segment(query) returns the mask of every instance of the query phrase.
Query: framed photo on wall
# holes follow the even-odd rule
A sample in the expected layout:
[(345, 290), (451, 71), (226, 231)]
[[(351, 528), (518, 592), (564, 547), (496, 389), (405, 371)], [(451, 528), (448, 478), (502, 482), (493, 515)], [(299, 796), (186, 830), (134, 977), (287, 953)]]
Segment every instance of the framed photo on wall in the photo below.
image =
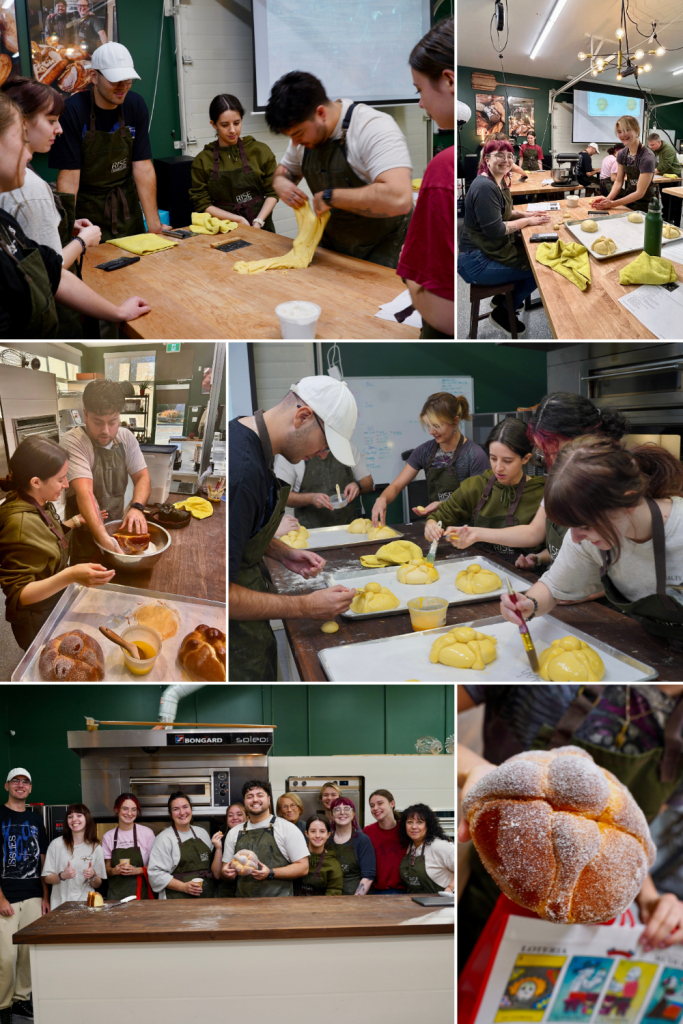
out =
[(508, 132), (510, 139), (520, 136), (526, 137), (528, 131), (535, 130), (534, 109), (534, 99), (523, 97), (508, 97)]
[(37, 79), (65, 94), (77, 93), (89, 87), (95, 79), (96, 73), (92, 70), (90, 58), (94, 50), (105, 43), (118, 40), (116, 0), (28, 0), (28, 9), (33, 73)]
[(505, 100), (504, 96), (488, 94), (477, 94), (475, 95), (476, 111), (476, 133), (483, 146), (493, 133), (505, 131)]

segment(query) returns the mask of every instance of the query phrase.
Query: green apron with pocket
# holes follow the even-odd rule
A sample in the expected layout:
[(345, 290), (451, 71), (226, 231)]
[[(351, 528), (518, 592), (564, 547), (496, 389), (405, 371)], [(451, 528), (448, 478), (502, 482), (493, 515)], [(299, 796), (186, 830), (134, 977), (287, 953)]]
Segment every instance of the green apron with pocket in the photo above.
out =
[[(106, 523), (111, 523), (123, 518), (125, 495), (128, 479), (128, 473), (123, 445), (114, 439), (111, 449), (93, 443), (94, 455), (94, 464), (92, 470), (92, 479), (93, 493), (101, 510), (109, 513)], [(87, 562), (101, 563), (102, 553), (95, 544), (88, 529), (81, 528), (74, 536), (72, 548), (72, 564)], [(66, 512), (68, 519), (79, 513), (77, 498), (75, 494), (66, 498)], [(80, 427), (84, 434), (88, 436), (84, 427)]]
[(400, 862), (399, 873), (408, 894), (434, 894), (440, 892), (442, 887), (427, 874), (424, 852), (424, 843), (421, 854), (417, 855), (415, 850), (412, 854), (406, 853)]
[(299, 880), (300, 884), (295, 887), (297, 896), (305, 897), (314, 896), (326, 896), (324, 884), (321, 878), (321, 874), (325, 859), (330, 851), (324, 849), (321, 855), (311, 853), (309, 859), (309, 872), (304, 878)]
[[(75, 219), (76, 197), (73, 193), (58, 192), (52, 183), (54, 201), (60, 216), (60, 222), (58, 228), (62, 249), (73, 240), (73, 232)], [(83, 327), (81, 317), (79, 313), (56, 300), (56, 306), (59, 322), (58, 337), (64, 339), (83, 339)], [(84, 252), (79, 258), (67, 269), (82, 281), (82, 268)]]
[[(332, 207), (330, 217), (319, 244), (324, 248), (356, 258), (396, 269), (412, 213), (391, 217), (368, 217)], [(302, 161), (302, 173), (313, 195), (331, 189), (367, 188), (368, 183), (359, 177), (349, 163), (346, 152), (346, 137), (356, 103), (352, 103), (345, 114), (339, 139), (328, 139), (321, 145), (313, 149), (305, 149)]]
[[(314, 456), (307, 463), (301, 486), (301, 493), (324, 493), (337, 500), (336, 487), (338, 483), (342, 496), (346, 486), (354, 481), (353, 468), (342, 464), (330, 452), (324, 460)], [(342, 509), (331, 510), (310, 505), (294, 509), (297, 520), (304, 526), (310, 529), (314, 528), (347, 525), (357, 518), (356, 503), (355, 499)]]
[[(481, 514), (481, 510), (485, 504), (497, 480), (494, 474), (489, 478), (479, 501), (473, 512), (469, 525), (485, 529), (502, 529), (520, 524), (514, 513), (521, 500), (523, 492), (527, 482), (524, 472), (516, 488), (511, 485), (505, 487), (504, 492), (510, 492), (510, 502), (507, 513), (493, 516)], [(544, 545), (540, 544), (535, 547), (522, 549), (501, 545), (491, 544), (487, 542), (481, 542), (480, 546), (485, 549), (493, 550), (504, 557), (518, 556), (522, 552), (528, 554), (543, 551)]]
[(546, 546), (549, 552), (551, 558), (551, 562), (554, 562), (560, 551), (564, 537), (570, 528), (559, 526), (550, 521), (546, 515)]
[(210, 869), (212, 858), (212, 853), (207, 847), (204, 841), (198, 838), (191, 825), (192, 838), (181, 842), (176, 826), (172, 824), (180, 850), (180, 860), (173, 873), (173, 878), (186, 882), (200, 877), (203, 881), (202, 895), (198, 897), (167, 887), (165, 891), (167, 899), (186, 899), (213, 898), (215, 894), (216, 882)]
[(420, 340), (437, 339), (454, 339), (454, 330), (449, 333), (444, 333), (431, 326), (422, 316), (422, 328), (419, 336)]
[[(235, 158), (234, 151), (238, 151), (242, 166), (229, 170), (219, 170), (220, 158), (220, 148), (218, 138), (214, 144), (214, 163), (212, 172), (207, 183), (207, 189), (215, 206), (227, 212), (244, 217), (252, 225), (266, 198), (256, 177), (247, 160), (244, 144), (241, 137), (236, 144), (228, 149), (233, 151), (228, 153), (230, 160)], [(275, 232), (272, 213), (266, 218), (263, 230)]]
[[(108, 899), (123, 899), (130, 896), (137, 895), (138, 889), (138, 882), (140, 882), (140, 894), (138, 898), (144, 900), (150, 899), (147, 876), (131, 876), (113, 875), (108, 878)], [(117, 844), (119, 828), (115, 830), (112, 853), (110, 861), (112, 867), (116, 867), (122, 859), (129, 859), (131, 866), (145, 868), (142, 852), (137, 840), (136, 824), (133, 824), (133, 838), (134, 842), (133, 847), (119, 848)]]
[[(287, 866), (291, 863), (280, 850), (275, 839), (273, 828), (276, 818), (272, 815), (267, 826), (247, 830), (248, 822), (243, 824), (235, 846), (235, 853), (244, 850), (253, 851), (261, 863), (273, 869)], [(263, 881), (255, 880), (250, 874), (237, 877), (236, 897), (246, 898), (277, 897), (293, 896), (293, 881), (289, 879), (267, 878)]]
[(356, 855), (354, 845), (355, 831), (346, 843), (335, 843), (333, 834), (329, 838), (325, 847), (338, 859), (343, 874), (342, 895), (354, 895), (360, 884), (362, 876), (359, 862)]
[[(472, 243), (481, 251), (495, 261), (511, 268), (521, 270), (530, 270), (531, 268), (519, 230), (495, 239), (491, 239), (482, 232), (466, 224), (467, 235)], [(511, 218), (513, 207), (512, 198), (509, 187), (501, 190), (506, 205), (502, 216), (503, 222), (508, 222)]]
[[(629, 201), (629, 208), (644, 212), (648, 211), (650, 201), (658, 194), (658, 190), (654, 183), (654, 176), (643, 197), (635, 201)], [(637, 189), (638, 185), (639, 171), (635, 166), (630, 166), (624, 165), (625, 177), (623, 187), (624, 191), (620, 197), (634, 193)]]
[(536, 171), (540, 169), (538, 157), (538, 152), (536, 148), (526, 148), (523, 156), (523, 160), (521, 166), (524, 171)]
[[(215, 895), (216, 898), (234, 898), (236, 894), (236, 889), (237, 879), (228, 879), (221, 877), (217, 883)], [(224, 854), (229, 827), (228, 827), (222, 841), (223, 852)]]
[(460, 457), (467, 442), (465, 436), (461, 434), (457, 445), (452, 453), (446, 453), (449, 457), (446, 463), (437, 468), (432, 466), (437, 454), (441, 450), (437, 442), (433, 441), (431, 452), (425, 470), (429, 499), (430, 503), (437, 501), (441, 502), (446, 500), (461, 486), (461, 481), (455, 470), (456, 461)]

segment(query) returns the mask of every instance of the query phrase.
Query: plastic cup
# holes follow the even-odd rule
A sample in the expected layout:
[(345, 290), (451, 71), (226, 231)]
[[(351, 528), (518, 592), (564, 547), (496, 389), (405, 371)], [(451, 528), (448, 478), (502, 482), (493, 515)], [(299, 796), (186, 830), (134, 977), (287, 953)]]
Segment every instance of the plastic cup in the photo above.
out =
[(340, 503), (338, 496), (336, 494), (328, 496), (334, 510), (338, 510), (342, 509), (348, 505), (348, 499), (343, 496)]
[(161, 650), (162, 642), (160, 634), (150, 627), (139, 625), (127, 627), (118, 634), (131, 645), (137, 641), (142, 641), (149, 644), (155, 651), (154, 657), (147, 659), (134, 659), (124, 648), (121, 648), (125, 664), (131, 673), (137, 675), (145, 675), (151, 671)]
[(280, 322), (281, 335), (283, 339), (314, 339), (316, 335), (317, 323), (321, 313), (321, 307), (314, 303), (306, 301), (293, 300), (277, 306), (275, 310)]
[(448, 606), (448, 600), (437, 597), (419, 597), (407, 601), (413, 631), (422, 631), (445, 626)]

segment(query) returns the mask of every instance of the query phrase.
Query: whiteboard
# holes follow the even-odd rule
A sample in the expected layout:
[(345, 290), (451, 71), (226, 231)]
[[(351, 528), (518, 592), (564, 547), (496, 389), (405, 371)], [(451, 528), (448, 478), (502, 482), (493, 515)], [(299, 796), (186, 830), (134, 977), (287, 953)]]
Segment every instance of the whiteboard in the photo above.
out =
[[(401, 453), (429, 440), (430, 435), (420, 422), (419, 414), (428, 396), (438, 392), (449, 392), (457, 396), (463, 395), (468, 401), (471, 414), (474, 410), (473, 380), (472, 376), (410, 377), (350, 377), (344, 379), (354, 396), (358, 409), (358, 418), (352, 441), (363, 455), (375, 483), (388, 483), (395, 479), (405, 466)], [(462, 433), (471, 438), (471, 423), (462, 423)], [(421, 470), (417, 478), (424, 478)]]

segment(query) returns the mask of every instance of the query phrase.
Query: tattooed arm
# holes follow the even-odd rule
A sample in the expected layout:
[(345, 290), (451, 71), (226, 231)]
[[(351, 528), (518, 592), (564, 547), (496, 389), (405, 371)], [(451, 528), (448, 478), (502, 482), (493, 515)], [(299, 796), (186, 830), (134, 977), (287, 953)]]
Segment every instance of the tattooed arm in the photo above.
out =
[(368, 894), (372, 884), (373, 879), (362, 878), (354, 894), (360, 896)]

